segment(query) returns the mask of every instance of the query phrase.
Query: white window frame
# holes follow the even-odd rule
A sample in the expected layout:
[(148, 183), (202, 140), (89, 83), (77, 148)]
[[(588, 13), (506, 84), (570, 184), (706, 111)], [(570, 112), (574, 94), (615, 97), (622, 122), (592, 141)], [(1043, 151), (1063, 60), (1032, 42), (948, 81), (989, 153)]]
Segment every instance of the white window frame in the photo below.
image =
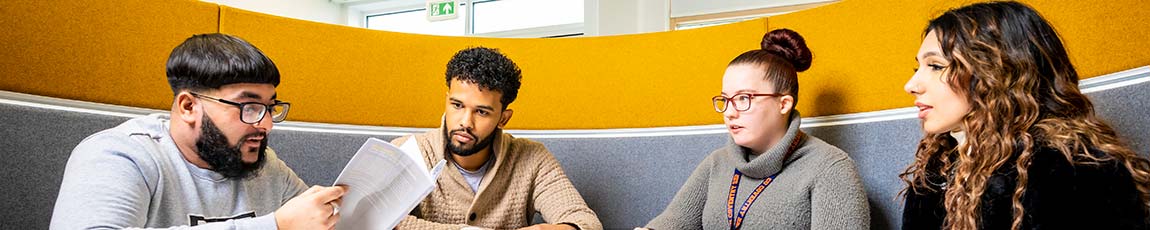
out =
[(808, 3), (792, 4), (753, 9), (740, 10), (676, 17), (671, 17), (669, 27), (672, 30), (677, 30), (695, 28), (739, 22), (764, 17), (784, 14), (825, 5), (837, 2), (839, 0), (829, 0), (825, 1), (817, 1)]
[[(575, 23), (536, 27), (502, 31), (477, 34), (473, 32), (473, 24), (472, 20), (474, 15), (473, 0), (460, 0), (462, 5), (467, 5), (466, 17), (461, 17), (465, 21), (464, 36), (506, 38), (540, 38), (563, 37), (576, 37), (585, 35), (585, 28), (584, 23)], [(345, 14), (348, 20), (347, 25), (366, 29), (367, 16), (424, 9), (427, 0), (330, 0), (334, 1), (342, 1)]]

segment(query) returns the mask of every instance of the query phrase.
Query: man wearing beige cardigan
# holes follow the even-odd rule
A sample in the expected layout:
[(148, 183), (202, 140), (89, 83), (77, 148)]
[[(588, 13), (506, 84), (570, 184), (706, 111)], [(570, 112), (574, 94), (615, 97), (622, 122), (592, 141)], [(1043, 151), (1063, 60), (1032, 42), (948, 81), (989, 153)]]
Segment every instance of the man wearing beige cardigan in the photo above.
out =
[[(437, 186), (396, 229), (465, 229), (480, 228), (503, 229), (574, 229), (593, 230), (602, 229), (601, 223), (567, 178), (556, 158), (540, 143), (501, 132), (514, 113), (506, 107), (515, 100), (520, 84), (521, 72), (515, 63), (494, 49), (478, 47), (459, 51), (447, 64), (446, 81), (448, 88), (442, 127), (424, 133), (401, 137), (392, 141), (396, 146), (411, 141), (418, 145), (427, 163), (433, 163), (445, 158), (449, 165), (436, 180)], [(541, 213), (547, 223), (529, 226), (536, 212)]]

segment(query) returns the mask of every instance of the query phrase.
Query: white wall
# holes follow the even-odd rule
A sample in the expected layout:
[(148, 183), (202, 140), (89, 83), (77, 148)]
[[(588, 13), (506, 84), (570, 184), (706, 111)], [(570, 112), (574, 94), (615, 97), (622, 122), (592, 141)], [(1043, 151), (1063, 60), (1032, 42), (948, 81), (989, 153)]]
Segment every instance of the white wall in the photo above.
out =
[(601, 36), (640, 33), (667, 31), (669, 26), (670, 0), (585, 0), (585, 36)]
[(286, 17), (304, 20), (326, 23), (345, 25), (345, 20), (340, 5), (326, 0), (202, 0), (240, 9), (251, 11)]

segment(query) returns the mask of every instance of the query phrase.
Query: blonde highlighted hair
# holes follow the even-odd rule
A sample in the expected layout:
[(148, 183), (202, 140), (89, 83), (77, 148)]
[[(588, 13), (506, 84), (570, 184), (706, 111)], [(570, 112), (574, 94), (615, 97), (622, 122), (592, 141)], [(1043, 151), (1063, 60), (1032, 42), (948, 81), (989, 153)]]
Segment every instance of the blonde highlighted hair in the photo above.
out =
[(990, 176), (1000, 168), (1011, 167), (1018, 172), (1012, 198), (1012, 229), (1020, 229), (1024, 213), (1021, 197), (1026, 191), (1031, 161), (1038, 148), (1058, 150), (1069, 163), (1079, 165), (1115, 161), (1129, 172), (1140, 195), (1144, 208), (1150, 207), (1150, 162), (1139, 156), (1119, 139), (1114, 129), (1096, 116), (1091, 101), (1077, 88), (1078, 76), (1056, 31), (1031, 7), (1015, 2), (992, 2), (975, 4), (948, 11), (930, 22), (924, 33), (936, 32), (944, 55), (950, 62), (946, 81), (955, 92), (966, 97), (972, 109), (962, 120), (967, 141), (960, 145), (946, 133), (926, 135), (918, 145), (914, 161), (900, 176), (908, 186), (905, 192), (933, 191), (932, 180), (947, 178), (943, 197), (946, 213), (944, 229), (979, 229), (980, 207)]

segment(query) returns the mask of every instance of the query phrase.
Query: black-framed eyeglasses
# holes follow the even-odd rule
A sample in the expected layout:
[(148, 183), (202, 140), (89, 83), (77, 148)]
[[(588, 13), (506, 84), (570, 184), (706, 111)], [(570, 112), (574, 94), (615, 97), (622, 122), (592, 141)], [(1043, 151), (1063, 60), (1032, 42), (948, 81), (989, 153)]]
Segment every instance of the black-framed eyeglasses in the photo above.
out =
[(194, 96), (206, 99), (210, 99), (225, 104), (235, 106), (241, 110), (240, 119), (243, 123), (250, 124), (260, 123), (267, 113), (270, 113), (272, 118), (273, 123), (278, 123), (285, 120), (291, 103), (275, 100), (273, 104), (265, 104), (257, 102), (248, 102), (240, 103), (213, 97), (190, 92), (188, 92)]
[(771, 96), (776, 97), (780, 96), (784, 96), (787, 94), (761, 94), (743, 93), (739, 93), (734, 95), (730, 97), (725, 97), (721, 95), (712, 98), (714, 108), (716, 112), (722, 113), (726, 111), (729, 104), (734, 104), (735, 110), (740, 112), (745, 111), (750, 109), (751, 102), (755, 97), (762, 96)]

